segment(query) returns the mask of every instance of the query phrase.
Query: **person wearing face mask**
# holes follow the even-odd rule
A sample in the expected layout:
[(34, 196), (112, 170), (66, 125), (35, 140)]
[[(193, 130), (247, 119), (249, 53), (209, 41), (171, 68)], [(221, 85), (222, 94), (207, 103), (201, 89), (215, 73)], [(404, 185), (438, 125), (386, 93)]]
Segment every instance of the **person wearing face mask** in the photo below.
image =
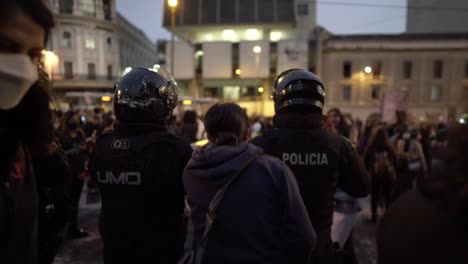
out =
[(58, 137), (61, 144), (68, 159), (72, 174), (72, 177), (70, 191), (70, 197), (73, 202), (73, 212), (70, 219), (71, 224), (68, 231), (68, 238), (72, 239), (77, 238), (82, 238), (88, 236), (87, 232), (79, 228), (78, 223), (79, 207), (79, 203), (86, 173), (85, 164), (87, 156), (86, 149), (86, 135), (80, 127), (80, 116), (76, 113), (70, 112), (64, 119), (64, 126), (60, 132)]
[[(38, 195), (36, 187), (36, 178), (30, 154), (32, 149), (37, 149), (49, 143), (51, 135), (48, 125), (52, 122), (47, 114), (48, 110), (48, 96), (36, 97), (38, 86), (30, 88), (38, 80), (37, 65), (49, 31), (53, 26), (53, 16), (41, 0), (3, 0), (0, 9), (0, 144), (1, 148), (0, 155), (0, 249), (1, 263), (11, 264), (15, 263), (28, 264), (37, 262), (38, 250)], [(29, 119), (35, 122), (25, 124)]]

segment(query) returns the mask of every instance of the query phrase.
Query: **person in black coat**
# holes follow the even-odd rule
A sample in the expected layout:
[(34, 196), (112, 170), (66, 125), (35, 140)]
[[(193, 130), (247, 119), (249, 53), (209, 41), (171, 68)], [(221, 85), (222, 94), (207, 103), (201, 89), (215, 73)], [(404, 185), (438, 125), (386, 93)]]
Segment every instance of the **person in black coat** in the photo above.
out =
[(191, 155), (192, 150), (188, 142), (167, 132), (167, 121), (177, 103), (178, 89), (171, 75), (160, 68), (157, 73), (144, 68), (135, 68), (126, 74), (116, 86), (114, 93), (114, 108), (117, 121), (113, 130), (102, 135), (97, 142), (89, 164), (90, 175), (97, 183), (102, 199), (102, 218), (101, 233), (104, 245), (104, 260), (105, 264), (120, 263), (175, 263), (182, 254), (185, 234), (183, 225), (184, 203), (184, 193), (182, 183), (182, 172)]

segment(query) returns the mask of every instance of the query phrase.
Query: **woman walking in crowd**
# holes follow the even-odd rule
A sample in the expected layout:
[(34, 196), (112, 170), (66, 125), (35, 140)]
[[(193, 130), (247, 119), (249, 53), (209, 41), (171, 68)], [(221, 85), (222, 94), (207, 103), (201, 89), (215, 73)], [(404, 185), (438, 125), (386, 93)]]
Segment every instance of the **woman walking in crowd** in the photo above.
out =
[(395, 169), (396, 153), (386, 131), (383, 127), (375, 127), (372, 132), (370, 139), (363, 156), (365, 164), (371, 176), (372, 191), (371, 194), (371, 202), (372, 222), (377, 223), (377, 209), (379, 204), (381, 204), (383, 209), (389, 208), (391, 197), (392, 187), (396, 177)]
[[(194, 226), (194, 239), (192, 244), (195, 249), (205, 248), (203, 263), (207, 264), (212, 263), (307, 263), (316, 244), (316, 235), (300, 195), (294, 176), (285, 164), (274, 158), (263, 154), (261, 149), (247, 142), (250, 134), (248, 118), (244, 110), (234, 103), (214, 105), (206, 114), (205, 125), (210, 144), (196, 152), (184, 171), (184, 185), (191, 208), (191, 215)], [(217, 199), (220, 203), (218, 208), (213, 209), (210, 205), (215, 196), (226, 185), (225, 194)], [(212, 225), (206, 225), (208, 214), (215, 217)]]

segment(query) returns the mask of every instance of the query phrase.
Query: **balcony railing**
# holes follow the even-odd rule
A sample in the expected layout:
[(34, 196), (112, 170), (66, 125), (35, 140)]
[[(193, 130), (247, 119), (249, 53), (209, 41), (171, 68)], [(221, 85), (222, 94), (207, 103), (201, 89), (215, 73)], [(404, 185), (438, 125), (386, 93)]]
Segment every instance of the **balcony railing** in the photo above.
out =
[(98, 75), (78, 74), (69, 75), (59, 74), (52, 74), (51, 76), (53, 81), (117, 81), (120, 77), (121, 76), (111, 75), (113, 76), (105, 75)]

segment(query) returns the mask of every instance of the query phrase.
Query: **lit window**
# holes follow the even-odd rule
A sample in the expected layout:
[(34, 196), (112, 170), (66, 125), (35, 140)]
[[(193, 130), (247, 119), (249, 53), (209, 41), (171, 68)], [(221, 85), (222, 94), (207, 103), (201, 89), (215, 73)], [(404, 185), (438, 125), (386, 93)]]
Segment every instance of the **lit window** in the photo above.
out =
[(93, 35), (89, 34), (87, 34), (86, 37), (85, 43), (85, 47), (89, 49), (95, 49), (95, 40)]
[(270, 35), (270, 39), (272, 42), (276, 42), (280, 40), (281, 40), (282, 36), (282, 33), (280, 32), (271, 32)]
[(256, 29), (248, 29), (246, 32), (246, 39), (249, 40), (258, 40), (260, 37), (259, 31)]
[(222, 34), (224, 40), (229, 41), (235, 41), (237, 39), (237, 35), (235, 31), (231, 29), (226, 29), (228, 30), (224, 30)]
[(62, 47), (69, 48), (73, 47), (72, 46), (72, 37), (70, 32), (63, 32), (62, 45)]
[(350, 101), (351, 99), (351, 93), (352, 89), (351, 86), (344, 86), (342, 89), (342, 100), (345, 101)]
[(436, 102), (437, 102), (441, 101), (442, 97), (442, 87), (438, 86), (433, 86), (431, 90), (431, 101)]
[(95, 17), (96, 15), (96, 4), (95, 0), (82, 0), (82, 6), (83, 14), (89, 16)]

